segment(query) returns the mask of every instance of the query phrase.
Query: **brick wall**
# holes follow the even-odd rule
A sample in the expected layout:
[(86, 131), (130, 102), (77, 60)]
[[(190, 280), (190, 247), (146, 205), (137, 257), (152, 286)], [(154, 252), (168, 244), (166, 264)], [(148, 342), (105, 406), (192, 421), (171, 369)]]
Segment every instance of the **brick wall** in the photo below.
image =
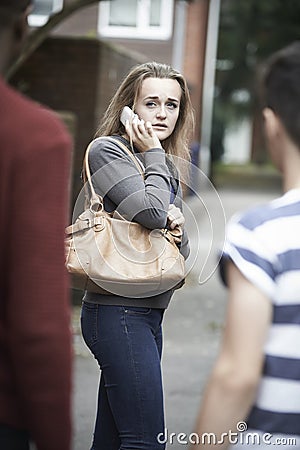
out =
[(31, 98), (57, 111), (68, 111), (74, 115), (76, 125), (74, 137), (75, 141), (73, 171), (73, 202), (81, 188), (80, 173), (84, 152), (88, 143), (93, 137), (102, 115), (121, 80), (132, 66), (140, 62), (139, 55), (131, 54), (111, 45), (102, 42), (97, 39), (67, 38), (52, 37), (47, 39), (29, 59), (14, 77), (11, 82)]

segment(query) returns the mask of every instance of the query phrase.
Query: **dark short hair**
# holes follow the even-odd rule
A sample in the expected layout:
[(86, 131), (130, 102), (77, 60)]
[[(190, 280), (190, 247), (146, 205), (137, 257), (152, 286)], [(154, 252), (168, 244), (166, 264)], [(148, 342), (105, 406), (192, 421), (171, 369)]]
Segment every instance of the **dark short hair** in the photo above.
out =
[(282, 122), (290, 137), (300, 149), (300, 40), (295, 42), (273, 54), (266, 63), (263, 73), (261, 90), (263, 106), (272, 109)]

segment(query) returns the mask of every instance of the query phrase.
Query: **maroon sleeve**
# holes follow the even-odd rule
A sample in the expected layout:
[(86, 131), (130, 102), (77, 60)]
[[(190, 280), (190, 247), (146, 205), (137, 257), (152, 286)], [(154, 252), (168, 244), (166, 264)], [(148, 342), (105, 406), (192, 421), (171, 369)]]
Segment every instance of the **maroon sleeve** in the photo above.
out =
[(23, 426), (29, 430), (39, 450), (69, 450), (71, 446), (71, 414), (70, 410), (71, 384), (72, 347), (70, 321), (70, 305), (67, 274), (64, 265), (64, 229), (66, 225), (68, 210), (68, 192), (70, 149), (70, 139), (58, 121), (49, 112), (41, 111), (35, 124), (37, 132), (32, 134), (27, 140), (32, 147), (14, 167), (14, 174), (12, 182), (9, 237), (11, 236), (9, 253), (10, 257), (9, 284), (10, 300), (8, 305), (7, 316), (10, 331), (8, 341), (23, 411), (21, 412), (27, 421)]

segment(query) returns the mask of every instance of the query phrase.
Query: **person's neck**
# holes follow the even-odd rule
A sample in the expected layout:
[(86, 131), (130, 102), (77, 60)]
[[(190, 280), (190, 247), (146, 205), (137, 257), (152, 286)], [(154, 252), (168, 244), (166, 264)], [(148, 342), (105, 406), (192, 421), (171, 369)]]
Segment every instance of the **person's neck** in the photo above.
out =
[(288, 150), (286, 159), (284, 164), (283, 171), (283, 186), (284, 192), (294, 189), (300, 189), (300, 149), (293, 144), (289, 150)]
[[(300, 180), (298, 176), (298, 179), (286, 178), (284, 180), (283, 184), (283, 188), (284, 192), (287, 192), (294, 189), (300, 189)], [(300, 170), (300, 166), (299, 169), (297, 170)]]

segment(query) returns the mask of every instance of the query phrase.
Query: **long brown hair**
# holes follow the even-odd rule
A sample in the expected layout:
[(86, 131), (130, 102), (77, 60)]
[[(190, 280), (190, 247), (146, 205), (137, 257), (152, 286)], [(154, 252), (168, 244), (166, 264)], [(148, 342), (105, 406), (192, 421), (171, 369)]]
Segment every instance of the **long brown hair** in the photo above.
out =
[(190, 155), (189, 146), (194, 126), (194, 120), (193, 111), (188, 88), (185, 78), (177, 71), (168, 65), (155, 62), (147, 62), (133, 67), (121, 84), (112, 99), (104, 115), (103, 121), (100, 126), (95, 137), (116, 134), (123, 135), (126, 131), (120, 120), (120, 114), (124, 106), (128, 106), (134, 110), (136, 100), (139, 94), (142, 83), (146, 78), (152, 78), (171, 79), (175, 80), (179, 83), (181, 90), (181, 96), (178, 120), (173, 132), (167, 139), (163, 141), (163, 147), (166, 153), (171, 156), (177, 157), (176, 160), (186, 162), (190, 160)]

